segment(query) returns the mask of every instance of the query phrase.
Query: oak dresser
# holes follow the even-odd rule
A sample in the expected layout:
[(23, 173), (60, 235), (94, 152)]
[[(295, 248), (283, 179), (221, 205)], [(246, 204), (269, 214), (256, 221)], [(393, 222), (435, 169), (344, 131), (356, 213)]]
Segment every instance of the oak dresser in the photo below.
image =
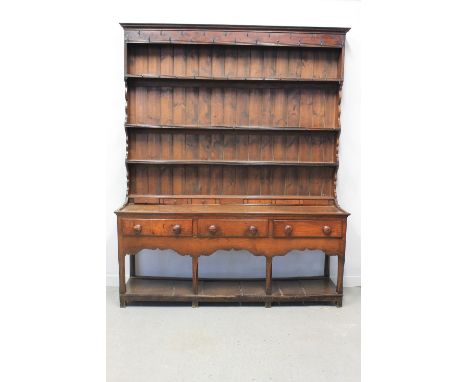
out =
[[(273, 302), (325, 302), (342, 306), (347, 218), (349, 214), (338, 206), (336, 194), (340, 124), (340, 110), (346, 28), (280, 27), (217, 25), (124, 24), (126, 110), (127, 168), (127, 200), (117, 212), (120, 304), (124, 308), (128, 303), (170, 301), (191, 302), (194, 307), (200, 302), (262, 302), (269, 308)], [(260, 279), (198, 279), (198, 261), (200, 256), (208, 256), (220, 249), (248, 250), (252, 255), (265, 257), (265, 277)], [(171, 249), (192, 259), (192, 278), (144, 277), (135, 273), (135, 257), (143, 249)], [(306, 274), (291, 278), (273, 278), (273, 258), (295, 250), (322, 250), (325, 254), (322, 276), (311, 277)], [(337, 256), (337, 285), (330, 278), (330, 256)], [(125, 257), (130, 256), (130, 279), (125, 281)]]

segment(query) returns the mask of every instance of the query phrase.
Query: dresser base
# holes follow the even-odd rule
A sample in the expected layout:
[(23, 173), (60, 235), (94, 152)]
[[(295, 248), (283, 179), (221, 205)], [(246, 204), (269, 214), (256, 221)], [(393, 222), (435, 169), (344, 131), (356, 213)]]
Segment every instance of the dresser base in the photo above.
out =
[(336, 286), (328, 277), (321, 276), (317, 277), (291, 278), (282, 278), (272, 279), (271, 294), (267, 294), (265, 290), (265, 279), (199, 279), (198, 294), (193, 293), (192, 279), (180, 278), (131, 277), (126, 284), (126, 293), (120, 295), (120, 302), (122, 307), (135, 302), (191, 302), (194, 308), (200, 303), (210, 302), (215, 303), (226, 302), (243, 303), (265, 303), (265, 307), (270, 307), (272, 303), (296, 303), (301, 304), (307, 302), (331, 303), (341, 306), (343, 295), (336, 292)]
[[(333, 303), (341, 307), (343, 291), (343, 279), (345, 258), (346, 220), (348, 214), (337, 206), (279, 205), (196, 204), (156, 205), (128, 204), (117, 211), (119, 240), (119, 285), (121, 306), (134, 302), (192, 302), (193, 306), (206, 302), (263, 303), (268, 307), (273, 303), (297, 303), (310, 302)], [(212, 255), (219, 250), (228, 250), (234, 257), (237, 250), (244, 250), (253, 255), (265, 258), (265, 277), (258, 279), (223, 279), (217, 278), (207, 279), (199, 278), (199, 257)], [(188, 279), (160, 277), (142, 277), (136, 273), (135, 258), (143, 249), (150, 250), (170, 249), (179, 255), (190, 257), (192, 261), (192, 277)], [(293, 250), (319, 250), (325, 254), (323, 274), (316, 277), (274, 278), (273, 259), (278, 256), (284, 256)], [(337, 257), (337, 285), (330, 281), (330, 259), (333, 255)], [(126, 255), (130, 257), (130, 280), (125, 282)]]

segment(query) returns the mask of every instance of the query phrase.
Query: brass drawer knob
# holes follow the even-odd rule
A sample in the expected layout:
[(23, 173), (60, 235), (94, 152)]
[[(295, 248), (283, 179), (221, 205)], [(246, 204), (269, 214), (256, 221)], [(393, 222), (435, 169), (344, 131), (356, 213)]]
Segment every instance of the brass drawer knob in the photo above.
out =
[(139, 224), (138, 224), (134, 226), (133, 229), (135, 234), (140, 234), (142, 229), (142, 226)]
[(286, 225), (284, 229), (286, 235), (289, 235), (287, 236), (291, 235), (292, 231), (293, 231), (293, 227), (290, 225)]
[(332, 230), (330, 226), (324, 226), (323, 229), (324, 234), (326, 235), (330, 235), (330, 234)]
[(212, 233), (212, 235), (216, 234), (217, 230), (217, 226), (215, 225), (210, 225), (208, 228), (208, 229), (211, 235)]
[(252, 227), (251, 225), (248, 229), (249, 232), (252, 236), (257, 234), (258, 230), (257, 227), (252, 225)]
[(174, 224), (176, 225), (173, 225), (172, 229), (173, 233), (177, 235), (181, 233), (181, 229), (182, 230), (180, 225), (178, 224)]

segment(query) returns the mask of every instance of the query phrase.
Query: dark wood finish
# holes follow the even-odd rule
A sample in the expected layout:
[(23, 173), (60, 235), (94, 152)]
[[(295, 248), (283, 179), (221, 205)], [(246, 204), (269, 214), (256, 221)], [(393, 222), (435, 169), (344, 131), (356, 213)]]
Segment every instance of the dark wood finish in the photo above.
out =
[[(336, 181), (340, 127), (341, 91), (344, 75), (344, 51), (346, 28), (276, 27), (211, 25), (123, 24), (125, 38), (125, 60), (127, 157), (125, 162), (128, 176), (127, 201), (117, 212), (119, 244), (119, 286), (121, 306), (140, 301), (190, 301), (195, 308), (199, 302), (262, 302), (269, 308), (273, 302), (323, 301), (342, 305), (347, 212), (340, 208), (336, 199)], [(265, 278), (257, 280), (198, 280), (198, 256), (207, 256), (219, 249), (246, 249), (256, 256), (265, 256)], [(192, 279), (141, 277), (136, 274), (135, 255), (142, 249), (174, 249), (178, 254), (192, 257)], [(292, 249), (319, 249), (325, 253), (324, 276), (280, 279), (273, 278), (273, 257), (285, 255)], [(336, 287), (330, 279), (329, 256), (338, 256), (338, 279)], [(125, 284), (125, 258), (130, 256), (130, 281)]]

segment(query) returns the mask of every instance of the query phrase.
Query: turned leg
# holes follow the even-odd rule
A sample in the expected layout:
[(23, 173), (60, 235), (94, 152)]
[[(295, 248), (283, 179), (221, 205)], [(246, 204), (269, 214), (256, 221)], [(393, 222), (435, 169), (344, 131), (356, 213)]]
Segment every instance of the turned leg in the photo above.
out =
[(272, 257), (266, 257), (266, 291), (267, 299), (268, 299), (265, 303), (265, 307), (267, 308), (271, 308), (271, 296), (272, 288), (271, 283), (272, 285)]
[(328, 278), (330, 277), (330, 256), (326, 254), (325, 253), (324, 264), (324, 276)]
[(120, 303), (120, 307), (124, 308), (125, 306), (126, 308), (126, 301), (123, 295), (126, 293), (125, 272), (125, 253), (119, 244), (118, 256), (119, 272), (119, 285)]
[(136, 276), (136, 271), (135, 273), (136, 265), (136, 254), (134, 255), (130, 255), (129, 262), (129, 269), (130, 277), (132, 277)]
[[(192, 282), (193, 294), (196, 295), (198, 294), (198, 256), (192, 256)], [(195, 297), (192, 302), (192, 306), (193, 308), (198, 307), (198, 301)]]
[[(343, 293), (343, 282), (344, 270), (345, 256), (344, 254), (342, 255), (338, 255), (338, 265), (337, 278), (336, 291), (339, 295)], [(336, 306), (341, 308), (342, 304), (342, 296), (337, 299)]]

